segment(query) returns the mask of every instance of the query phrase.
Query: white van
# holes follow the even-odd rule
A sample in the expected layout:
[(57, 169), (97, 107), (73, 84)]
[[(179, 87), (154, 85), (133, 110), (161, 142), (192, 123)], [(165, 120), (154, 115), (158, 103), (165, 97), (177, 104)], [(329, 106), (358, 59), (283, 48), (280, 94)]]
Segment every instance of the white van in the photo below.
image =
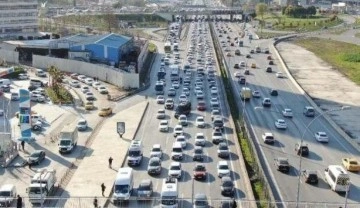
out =
[(47, 76), (45, 72), (41, 69), (36, 69), (36, 73), (35, 71), (36, 76), (41, 77), (46, 77)]
[(10, 85), (11, 83), (12, 82), (8, 79), (0, 79), (0, 85)]
[(15, 200), (17, 196), (16, 188), (15, 185), (11, 184), (5, 184), (7, 185), (2, 185), (0, 188), (0, 207), (11, 207), (12, 204)]
[(124, 167), (119, 169), (114, 183), (113, 200), (114, 204), (117, 204), (118, 202), (125, 201), (129, 200), (131, 196), (133, 189), (134, 180), (133, 175), (133, 169), (128, 167)]
[(176, 178), (172, 178), (170, 177), (163, 180), (163, 181), (161, 193), (161, 208), (177, 208), (178, 206), (178, 183)]
[(44, 84), (41, 80), (35, 79), (30, 79), (30, 86), (36, 87), (39, 88), (44, 86)]

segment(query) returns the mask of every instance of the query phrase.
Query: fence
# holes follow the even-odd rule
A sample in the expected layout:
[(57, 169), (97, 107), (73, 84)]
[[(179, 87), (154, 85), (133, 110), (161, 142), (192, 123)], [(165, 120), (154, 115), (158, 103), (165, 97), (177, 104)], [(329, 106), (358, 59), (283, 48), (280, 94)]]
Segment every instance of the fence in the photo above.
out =
[[(94, 207), (93, 203), (95, 197), (73, 197), (69, 198), (47, 198), (43, 205), (44, 208), (51, 207), (78, 208), (89, 208)], [(130, 207), (143, 208), (160, 207), (161, 200), (159, 197), (155, 197), (145, 200), (140, 200), (136, 197), (131, 197), (129, 201), (121, 203), (115, 204), (112, 202), (103, 208), (115, 208)], [(343, 203), (336, 203), (314, 202), (300, 202), (298, 208), (336, 208), (345, 207)], [(258, 204), (267, 204), (267, 207), (273, 207), (277, 206), (281, 204), (286, 206), (288, 208), (295, 208), (297, 203), (293, 201), (283, 202), (265, 202), (255, 201), (257, 205)], [(228, 200), (220, 199), (212, 199), (207, 201), (210, 207), (221, 207), (222, 204), (225, 203), (233, 202), (232, 199)], [(184, 208), (193, 206), (193, 198), (178, 198), (179, 207)], [(237, 207), (242, 208), (251, 208), (254, 201), (243, 200), (236, 200)], [(33, 205), (29, 202), (29, 198), (23, 196), (23, 207), (33, 207)], [(96, 197), (99, 205), (104, 203), (109, 198), (103, 197)], [(358, 208), (359, 204), (348, 203), (345, 208)], [(9, 206), (4, 207), (17, 207), (15, 202)], [(48, 204), (56, 204), (55, 206), (51, 206)], [(58, 203), (53, 203), (56, 201)]]

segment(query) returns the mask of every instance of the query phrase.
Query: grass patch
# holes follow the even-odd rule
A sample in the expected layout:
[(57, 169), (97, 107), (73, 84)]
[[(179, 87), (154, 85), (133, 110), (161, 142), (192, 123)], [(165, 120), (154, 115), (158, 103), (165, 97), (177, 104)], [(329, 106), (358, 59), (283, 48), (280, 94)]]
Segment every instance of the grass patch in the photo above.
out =
[(59, 93), (56, 93), (53, 88), (49, 87), (45, 89), (46, 91), (46, 93), (50, 99), (54, 104), (72, 104), (73, 102), (73, 97), (71, 93), (62, 86), (59, 86)]
[(343, 28), (342, 29), (338, 29), (332, 30), (329, 31), (330, 34), (339, 35), (340, 35), (348, 30), (349, 29)]
[(157, 52), (156, 51), (156, 45), (152, 43), (149, 43), (148, 47), (148, 51), (151, 53)]
[(360, 33), (356, 33), (355, 36), (355, 37), (360, 38)]
[(278, 37), (290, 34), (291, 33), (279, 33), (263, 32), (257, 31), (256, 33), (259, 37), (261, 39), (267, 39), (271, 38)]
[(358, 84), (360, 84), (360, 46), (356, 45), (327, 39), (315, 38), (310, 38), (306, 39), (299, 39), (294, 42), (312, 52), (319, 57), (325, 61), (336, 67), (338, 71), (347, 76), (349, 79)]

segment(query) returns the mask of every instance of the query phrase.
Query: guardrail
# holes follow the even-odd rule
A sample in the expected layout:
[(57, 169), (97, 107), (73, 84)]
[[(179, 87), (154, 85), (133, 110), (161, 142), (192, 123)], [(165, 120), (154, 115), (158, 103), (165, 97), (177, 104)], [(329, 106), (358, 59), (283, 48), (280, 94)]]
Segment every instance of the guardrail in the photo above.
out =
[(355, 139), (353, 139), (336, 124), (327, 113), (322, 110), (312, 99), (308, 94), (293, 77), (288, 68), (281, 55), (278, 51), (276, 47), (276, 45), (282, 41), (287, 40), (292, 38), (296, 38), (299, 36), (295, 35), (289, 35), (291, 36), (287, 36), (277, 39), (272, 45), (272, 49), (278, 58), (280, 63), (291, 82), (295, 85), (300, 92), (300, 93), (304, 95), (307, 101), (320, 113), (321, 113), (328, 123), (348, 142), (359, 152), (360, 152), (360, 141)]

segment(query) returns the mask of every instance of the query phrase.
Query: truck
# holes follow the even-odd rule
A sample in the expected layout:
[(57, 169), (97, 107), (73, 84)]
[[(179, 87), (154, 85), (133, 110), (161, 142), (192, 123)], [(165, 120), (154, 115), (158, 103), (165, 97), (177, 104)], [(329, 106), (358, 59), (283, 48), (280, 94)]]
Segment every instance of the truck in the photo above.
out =
[(58, 142), (59, 152), (62, 153), (70, 153), (77, 145), (78, 137), (78, 133), (77, 122), (73, 122), (65, 126), (64, 127), (59, 134), (59, 144)]
[(25, 190), (28, 194), (29, 200), (32, 204), (43, 204), (46, 199), (46, 197), (50, 196), (54, 190), (55, 185), (56, 181), (56, 171), (53, 169), (39, 169), (36, 173), (32, 178), (30, 182), (29, 187)]
[(246, 101), (251, 99), (252, 95), (251, 89), (247, 87), (242, 87), (241, 92), (241, 99)]

